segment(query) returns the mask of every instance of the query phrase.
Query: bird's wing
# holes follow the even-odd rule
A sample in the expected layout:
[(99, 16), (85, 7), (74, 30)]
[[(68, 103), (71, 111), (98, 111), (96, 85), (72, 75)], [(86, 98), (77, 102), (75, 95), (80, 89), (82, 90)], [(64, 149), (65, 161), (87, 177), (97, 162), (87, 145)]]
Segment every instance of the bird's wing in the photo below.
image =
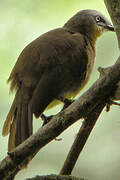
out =
[(34, 113), (36, 117), (39, 117), (44, 110), (49, 104), (51, 102), (56, 98), (57, 98), (63, 87), (64, 83), (64, 71), (62, 74), (62, 66), (58, 66), (52, 70), (52, 69), (45, 72), (42, 76), (42, 77), (37, 85), (36, 89), (34, 90), (32, 98), (30, 102), (31, 106), (31, 109), (33, 113)]

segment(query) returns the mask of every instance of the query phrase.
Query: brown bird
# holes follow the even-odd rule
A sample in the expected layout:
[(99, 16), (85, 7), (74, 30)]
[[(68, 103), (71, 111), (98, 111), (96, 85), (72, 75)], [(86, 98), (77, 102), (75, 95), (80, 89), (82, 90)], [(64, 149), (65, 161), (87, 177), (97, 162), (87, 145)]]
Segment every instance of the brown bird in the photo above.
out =
[(46, 109), (56, 105), (56, 101), (66, 98), (71, 98), (75, 97), (88, 81), (94, 64), (96, 40), (103, 32), (108, 31), (114, 31), (114, 28), (108, 20), (99, 12), (95, 10), (81, 10), (69, 20), (67, 22), (62, 28), (55, 29), (48, 32), (42, 35), (26, 46), (20, 55), (12, 71), (8, 80), (11, 84), (10, 89), (11, 91), (15, 90), (16, 94), (13, 102), (4, 124), (3, 131), (3, 136), (9, 134), (8, 151), (12, 151), (15, 147), (21, 143), (32, 134), (32, 127), (33, 113), (36, 118), (40, 117)]

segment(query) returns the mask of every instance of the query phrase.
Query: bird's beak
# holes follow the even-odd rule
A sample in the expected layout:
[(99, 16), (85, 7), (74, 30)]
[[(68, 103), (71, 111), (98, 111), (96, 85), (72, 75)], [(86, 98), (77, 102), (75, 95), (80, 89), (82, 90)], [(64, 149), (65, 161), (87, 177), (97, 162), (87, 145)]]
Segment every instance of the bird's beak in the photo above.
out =
[(113, 31), (114, 33), (115, 30), (113, 25), (108, 21), (104, 23), (102, 22), (97, 23), (98, 26), (101, 27), (103, 31)]
[(107, 30), (110, 31), (115, 31), (114, 26), (110, 24), (108, 25), (107, 26)]

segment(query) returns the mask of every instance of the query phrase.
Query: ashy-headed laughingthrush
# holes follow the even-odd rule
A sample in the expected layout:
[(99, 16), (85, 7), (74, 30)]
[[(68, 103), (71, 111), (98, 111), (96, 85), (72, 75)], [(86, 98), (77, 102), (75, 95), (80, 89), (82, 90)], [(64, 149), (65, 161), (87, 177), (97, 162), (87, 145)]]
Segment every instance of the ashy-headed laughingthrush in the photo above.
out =
[(33, 115), (34, 114), (36, 118), (40, 117), (46, 109), (51, 107), (55, 104), (62, 99), (75, 97), (88, 81), (93, 68), (95, 58), (96, 40), (103, 32), (108, 31), (114, 31), (114, 28), (108, 20), (99, 12), (95, 10), (83, 10), (80, 11), (67, 21), (63, 27), (52, 30), (42, 35), (29, 44), (24, 48), (17, 61), (12, 71), (8, 80), (11, 84), (10, 89), (11, 91), (15, 90), (15, 97), (3, 127), (3, 136), (9, 134), (8, 152), (12, 151), (15, 147), (21, 143), (32, 134), (33, 129), (32, 125)]

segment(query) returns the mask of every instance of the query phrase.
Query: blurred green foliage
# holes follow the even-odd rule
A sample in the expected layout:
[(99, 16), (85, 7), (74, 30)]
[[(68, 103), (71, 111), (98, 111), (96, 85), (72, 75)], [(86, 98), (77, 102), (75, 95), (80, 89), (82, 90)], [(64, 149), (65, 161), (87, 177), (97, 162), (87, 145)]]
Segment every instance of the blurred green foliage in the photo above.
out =
[[(72, 16), (78, 11), (84, 9), (95, 9), (100, 11), (109, 18), (108, 14), (103, 1), (99, 0), (85, 1), (81, 0), (26, 0), (22, 1), (14, 0), (1, 0), (0, 5), (0, 78), (0, 115), (1, 119), (0, 124), (0, 161), (4, 158), (7, 152), (7, 137), (3, 138), (1, 134), (3, 124), (13, 98), (13, 95), (9, 97), (9, 86), (5, 83), (20, 53), (26, 45), (43, 33), (55, 28), (60, 27)], [(79, 159), (73, 172), (73, 175), (86, 178), (90, 180), (103, 180), (110, 179), (108, 180), (119, 179), (120, 175), (120, 161), (119, 163), (120, 156), (119, 152), (120, 146), (119, 144), (120, 140), (120, 128), (119, 107), (112, 107), (111, 112), (107, 113), (104, 111), (99, 119)], [(81, 120), (64, 132), (61, 136), (64, 139), (60, 142), (56, 142), (54, 141), (41, 150), (31, 163), (27, 169), (22, 171), (16, 176), (16, 180), (20, 180), (25, 178), (34, 176), (38, 174), (42, 175), (43, 174), (59, 173), (61, 167), (72, 143), (81, 124)], [(97, 71), (97, 66), (108, 66), (113, 64), (117, 58), (119, 54), (116, 37), (115, 33), (108, 32), (104, 34), (97, 42), (96, 62), (92, 76), (87, 86), (81, 93), (88, 89), (93, 82), (99, 77), (99, 73)], [(34, 131), (36, 131), (41, 124), (41, 120), (34, 120)], [(57, 108), (48, 112), (49, 114), (57, 112), (60, 108), (59, 105)]]

